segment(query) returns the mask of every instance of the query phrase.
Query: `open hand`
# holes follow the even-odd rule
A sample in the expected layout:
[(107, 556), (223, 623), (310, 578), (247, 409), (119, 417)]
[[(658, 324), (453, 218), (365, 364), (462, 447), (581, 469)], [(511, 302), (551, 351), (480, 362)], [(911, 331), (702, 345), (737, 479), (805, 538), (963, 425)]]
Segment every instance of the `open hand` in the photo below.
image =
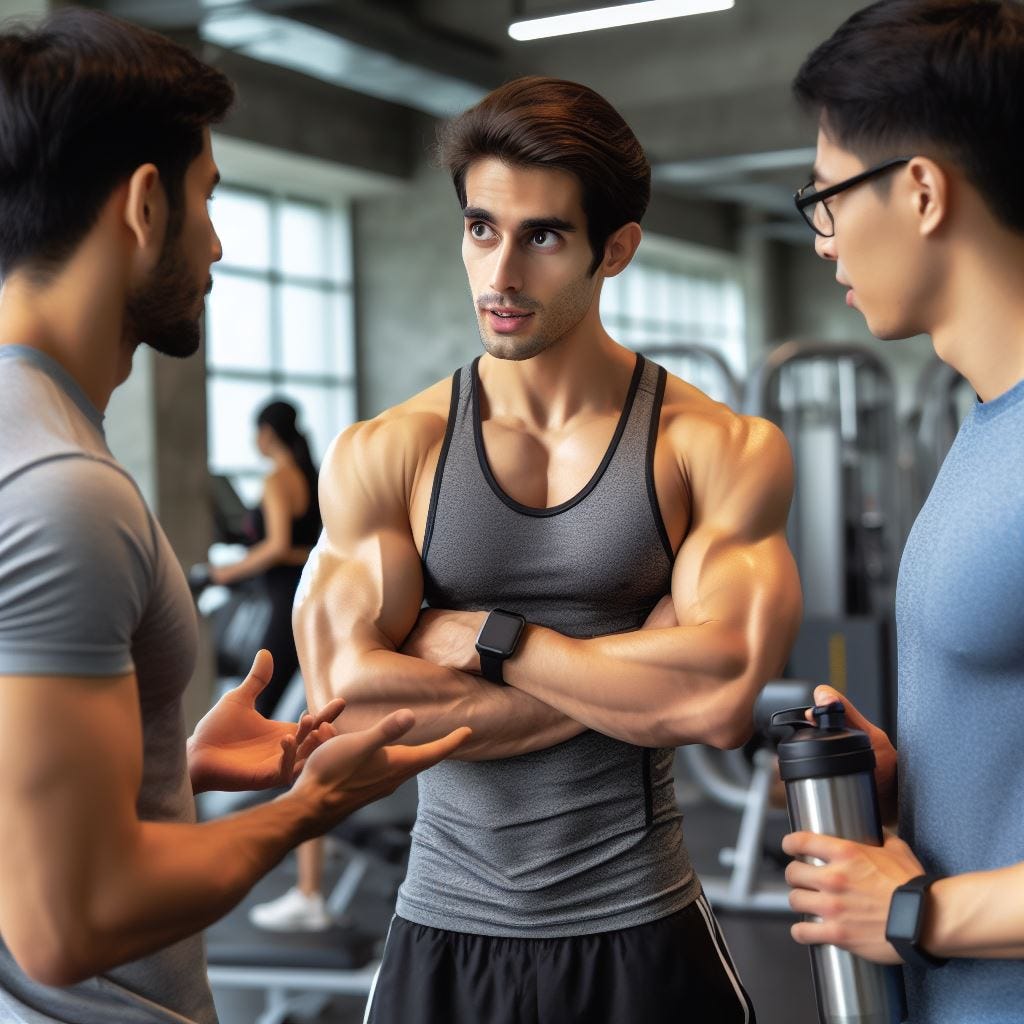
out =
[(325, 742), (310, 754), (291, 794), (309, 800), (319, 824), (318, 831), (323, 831), (360, 807), (391, 793), (401, 784), (421, 771), (452, 755), (472, 735), (469, 727), (461, 727), (434, 741), (416, 745), (396, 745), (395, 741), (407, 733), (416, 722), (410, 709), (401, 709), (386, 716), (369, 729), (337, 736)]
[(274, 721), (266, 718), (255, 709), (255, 700), (272, 678), (273, 659), (267, 650), (257, 652), (250, 673), (239, 686), (227, 692), (198, 724), (188, 743), (188, 762), (194, 793), (210, 790), (254, 790), (289, 786), (301, 771), (308, 757), (319, 745), (337, 735), (332, 724), (345, 706), (340, 698), (329, 702), (318, 715), (303, 714), (298, 723)]

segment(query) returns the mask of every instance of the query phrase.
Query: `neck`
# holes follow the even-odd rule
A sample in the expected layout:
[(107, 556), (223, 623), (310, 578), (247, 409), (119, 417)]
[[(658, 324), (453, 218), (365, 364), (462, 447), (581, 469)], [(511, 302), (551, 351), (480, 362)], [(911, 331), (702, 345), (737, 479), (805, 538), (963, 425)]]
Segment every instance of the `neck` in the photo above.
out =
[(104, 412), (112, 392), (128, 375), (135, 346), (124, 339), (125, 285), (111, 272), (108, 254), (91, 251), (94, 247), (87, 241), (52, 281), (38, 284), (28, 275), (17, 271), (9, 277), (0, 293), (0, 345), (19, 344), (38, 349), (53, 359), (69, 373), (97, 409)]
[(1024, 238), (1005, 231), (987, 234), (958, 258), (955, 273), (951, 274), (943, 306), (930, 332), (937, 355), (967, 379), (982, 401), (989, 401), (1006, 392), (1024, 378)]
[(480, 361), (480, 377), (486, 393), (486, 406), (490, 415), (518, 419), (542, 429), (558, 429), (578, 415), (589, 415), (619, 408), (635, 365), (635, 355), (615, 342), (601, 326), (596, 300), (580, 324), (549, 348), (530, 359), (518, 361), (498, 359), (486, 354)]

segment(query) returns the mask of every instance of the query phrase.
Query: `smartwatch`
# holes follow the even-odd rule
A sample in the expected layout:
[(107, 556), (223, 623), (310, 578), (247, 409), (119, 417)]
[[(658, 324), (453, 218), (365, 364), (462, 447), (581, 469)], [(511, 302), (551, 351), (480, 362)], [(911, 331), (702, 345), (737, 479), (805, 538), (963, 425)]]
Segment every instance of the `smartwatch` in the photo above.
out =
[(519, 614), (495, 608), (488, 615), (480, 631), (476, 641), (476, 649), (479, 655), (483, 677), (496, 684), (504, 684), (502, 669), (504, 661), (515, 653), (526, 623), (525, 618)]
[(947, 963), (947, 959), (934, 956), (925, 951), (920, 944), (925, 914), (927, 891), (941, 876), (922, 874), (897, 887), (893, 893), (888, 914), (885, 936), (905, 962), (909, 965), (925, 968), (939, 967)]

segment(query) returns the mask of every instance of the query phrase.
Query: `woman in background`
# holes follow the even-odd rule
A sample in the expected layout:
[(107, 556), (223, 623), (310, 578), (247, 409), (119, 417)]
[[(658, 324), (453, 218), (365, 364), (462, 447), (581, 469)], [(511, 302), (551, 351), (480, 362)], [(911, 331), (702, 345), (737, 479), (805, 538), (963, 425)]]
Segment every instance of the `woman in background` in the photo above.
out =
[(317, 471), (306, 438), (296, 425), (297, 409), (288, 401), (274, 400), (258, 413), (256, 443), (261, 454), (272, 461), (273, 466), (265, 480), (261, 505), (251, 513), (246, 529), (254, 543), (243, 559), (231, 565), (210, 567), (210, 583), (229, 586), (254, 577), (262, 577), (271, 608), (271, 615), (260, 645), (270, 651), (274, 663), (273, 678), (257, 699), (256, 707), (265, 717), (272, 718), (279, 699), (299, 666), (291, 625), (292, 606), (303, 567), (319, 537), (322, 526), (317, 493)]

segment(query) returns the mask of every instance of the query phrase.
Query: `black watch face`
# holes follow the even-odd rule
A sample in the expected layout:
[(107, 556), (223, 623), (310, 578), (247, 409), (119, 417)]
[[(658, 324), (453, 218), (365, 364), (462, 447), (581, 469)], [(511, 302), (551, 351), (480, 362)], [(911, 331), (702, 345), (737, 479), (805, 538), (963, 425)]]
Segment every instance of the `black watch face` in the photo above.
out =
[(516, 616), (501, 614), (492, 614), (486, 621), (479, 638), (479, 644), (488, 650), (500, 654), (508, 654), (513, 651), (518, 637), (523, 627), (523, 621)]
[(887, 925), (887, 933), (891, 936), (909, 941), (913, 941), (916, 937), (918, 925), (919, 910), (922, 897), (919, 892), (904, 892), (896, 891), (893, 895)]

